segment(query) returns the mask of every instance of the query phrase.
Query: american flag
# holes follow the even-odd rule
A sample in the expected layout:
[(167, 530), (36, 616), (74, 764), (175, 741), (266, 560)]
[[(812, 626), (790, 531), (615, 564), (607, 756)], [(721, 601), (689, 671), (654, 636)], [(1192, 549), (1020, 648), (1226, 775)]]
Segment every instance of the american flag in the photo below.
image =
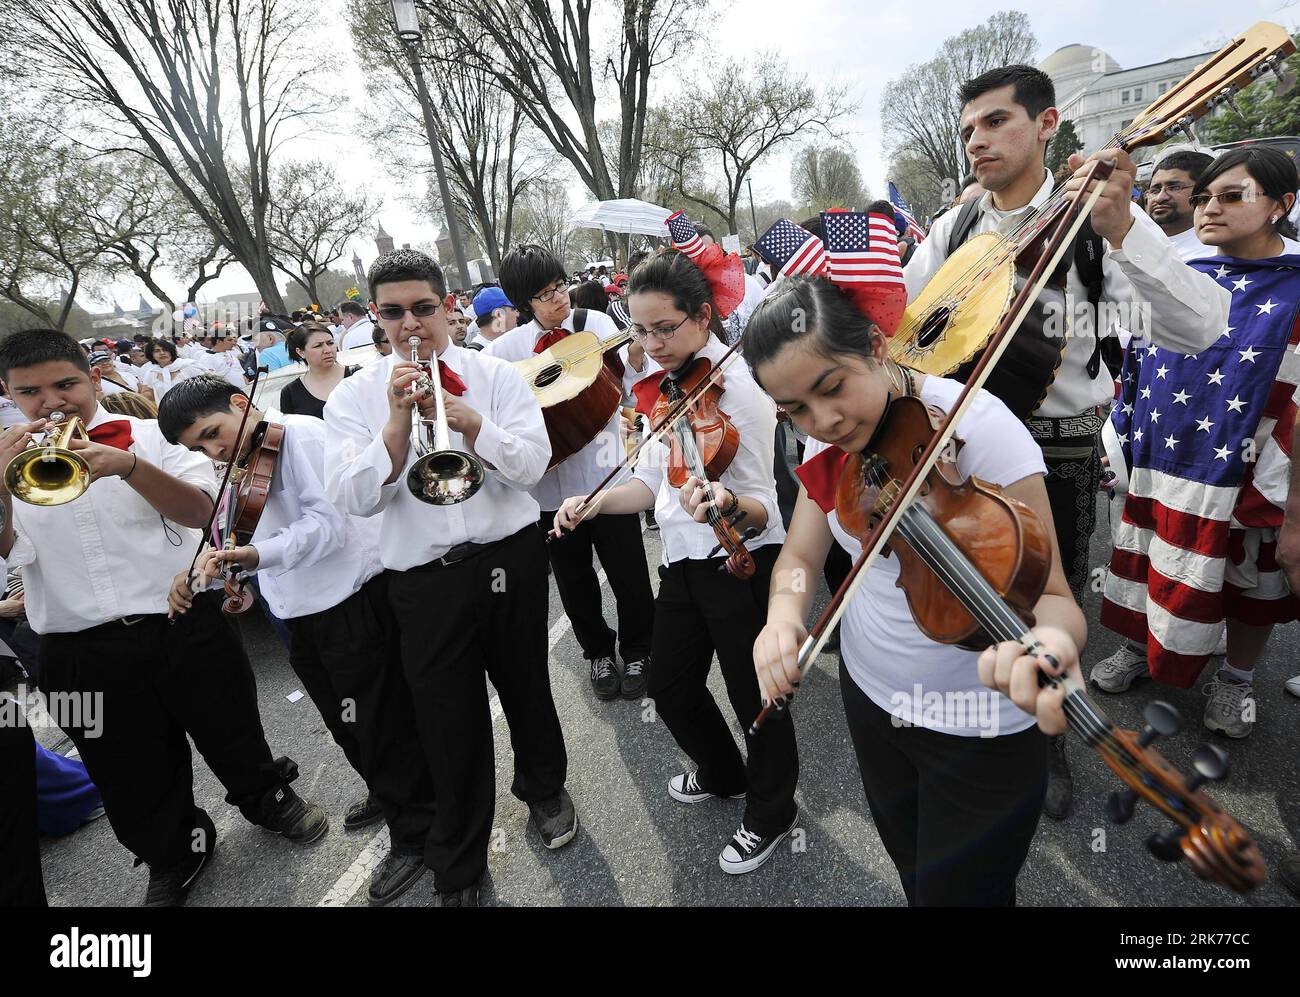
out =
[(925, 237), (926, 233), (914, 217), (909, 206), (892, 181), (888, 181), (888, 191), (889, 201), (904, 220), (907, 227), (905, 235), (910, 236), (919, 245)]
[(821, 239), (800, 226), (782, 217), (774, 222), (755, 244), (755, 248), (762, 257), (777, 267), (777, 276), (788, 276), (804, 273), (820, 274), (826, 269), (827, 255)]
[(1130, 482), (1106, 580), (1101, 618), (1105, 626), (1146, 647), (1151, 675), (1174, 686), (1191, 687), (1214, 649), (1226, 615), (1259, 625), (1282, 620), (1296, 607), (1274, 558), (1275, 544), (1264, 541), (1258, 554), (1259, 583), (1249, 598), (1224, 580), (1227, 562), (1242, 563), (1246, 527), (1278, 528), (1285, 508), (1300, 370), (1300, 311), (1295, 290), (1300, 279), (1300, 254), (1257, 261), (1218, 257), (1189, 264), (1213, 277), (1232, 294), (1228, 326), (1215, 343), (1195, 355), (1184, 355), (1135, 339), (1129, 346), (1121, 373), (1121, 394), (1110, 419), (1128, 466)]
[(897, 245), (898, 237), (892, 220), (881, 214), (835, 211), (821, 214), (828, 258), (827, 273), (831, 280), (851, 295), (863, 311), (889, 336), (895, 331), (906, 306), (907, 294)]
[(697, 233), (692, 223), (682, 212), (678, 211), (671, 215), (666, 221), (673, 247), (679, 250), (692, 259), (696, 259), (704, 252), (706, 245)]

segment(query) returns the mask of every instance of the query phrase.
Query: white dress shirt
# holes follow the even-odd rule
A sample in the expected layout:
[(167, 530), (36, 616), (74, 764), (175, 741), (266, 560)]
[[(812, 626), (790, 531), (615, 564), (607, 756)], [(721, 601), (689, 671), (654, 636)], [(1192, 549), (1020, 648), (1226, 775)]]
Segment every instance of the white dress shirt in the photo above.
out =
[[(39, 506), (12, 501), (17, 539), (2, 568), (23, 568), (27, 616), (33, 630), (40, 634), (77, 632), (126, 616), (165, 613), (172, 579), (190, 566), (201, 533), (166, 520), (128, 483), (115, 476), (94, 480), (83, 496), (60, 506)], [(214, 496), (218, 488), (211, 460), (165, 441), (155, 421), (114, 415), (100, 406), (87, 428), (118, 419), (131, 423), (131, 452), (159, 469)]]
[[(622, 458), (625, 453), (621, 437), (619, 413), (616, 408), (608, 423), (587, 446), (547, 472), (532, 492), (543, 511), (554, 513), (566, 497), (588, 494), (603, 480)], [(513, 363), (531, 358), (535, 355), (535, 345), (547, 331), (534, 320), (507, 332), (497, 339), (484, 345), (483, 352)], [(584, 331), (594, 333), (601, 341), (620, 335), (614, 321), (603, 313), (588, 310)], [(570, 332), (574, 331), (572, 311), (560, 326)], [(626, 368), (626, 347), (619, 349)]]
[(251, 541), (260, 556), (256, 575), (261, 591), (276, 618), (291, 619), (331, 609), (350, 597), (383, 568), (379, 556), (380, 519), (343, 516), (324, 494), (326, 425), (317, 418), (298, 415), (279, 415), (273, 420), (284, 426), (284, 433), (267, 501)]
[(209, 350), (205, 350), (202, 354), (195, 358), (195, 362), (202, 368), (204, 372), (211, 373), (225, 380), (233, 386), (246, 390), (247, 382), (237, 353), (233, 349), (220, 352)]
[[(718, 480), (739, 498), (757, 499), (767, 513), (767, 522), (762, 532), (745, 545), (751, 550), (764, 545), (784, 543), (786, 533), (778, 506), (773, 472), (775, 447), (776, 405), (753, 379), (743, 358), (734, 353), (722, 374), (724, 388), (718, 404), (739, 432), (739, 446), (734, 459)], [(648, 445), (633, 475), (656, 494), (654, 513), (660, 529), (664, 565), (683, 559), (705, 559), (719, 542), (710, 525), (694, 521), (681, 505), (678, 490), (669, 483), (666, 471), (667, 443), (660, 441)], [(717, 363), (727, 349), (712, 333), (704, 347), (697, 354)]]
[(343, 333), (341, 349), (350, 349), (362, 346), (373, 346), (373, 340), (374, 324), (370, 318), (366, 317), (356, 322)]
[[(406, 488), (406, 471), (416, 460), (415, 450), (409, 446), (402, 471), (387, 485), (393, 466), (382, 435), (389, 417), (388, 384), (393, 368), (400, 359), (395, 353), (362, 369), (336, 386), (325, 407), (327, 495), (345, 513), (368, 517), (383, 514), (380, 551), (384, 567), (403, 571), (443, 556), (451, 547), (467, 542), (486, 543), (504, 539), (539, 519), (540, 508), (530, 492), (544, 474), (551, 450), (540, 406), (524, 378), (506, 361), (449, 344), (440, 357), (467, 385), (461, 399), (483, 417), (474, 452), (485, 465), (485, 482), (473, 497), (456, 505), (436, 506), (420, 501)], [(449, 428), (450, 448), (467, 450), (461, 434)]]
[(165, 395), (178, 381), (204, 373), (206, 369), (195, 361), (179, 357), (166, 367), (151, 364), (144, 376), (144, 383), (153, 390), (155, 403), (160, 403)]
[[(1107, 249), (1103, 262), (1102, 301), (1135, 308), (1149, 306), (1148, 338), (1155, 344), (1187, 354), (1196, 353), (1216, 340), (1226, 325), (1230, 294), (1210, 277), (1192, 270), (1180, 261), (1160, 227), (1135, 205), (1130, 206), (1134, 220), (1121, 249)], [(1114, 400), (1113, 379), (1103, 363), (1094, 378), (1085, 370), (1095, 345), (1092, 334), (1068, 335), (1060, 368), (1035, 416), (1057, 418), (1075, 415)], [(940, 218), (917, 248), (903, 271), (910, 301), (915, 298), (947, 259), (948, 238), (960, 212), (952, 209)], [(1046, 170), (1044, 182), (1029, 204), (1015, 211), (1001, 212), (994, 207), (991, 193), (983, 194), (972, 235), (995, 230), (1006, 232), (1020, 224), (1028, 213), (1046, 203), (1056, 184)], [(1073, 264), (1068, 271), (1066, 292), (1072, 303), (1071, 316), (1088, 307), (1087, 290)], [(1132, 328), (1137, 324), (1122, 317), (1119, 324)], [(1108, 327), (1097, 331), (1106, 335)]]

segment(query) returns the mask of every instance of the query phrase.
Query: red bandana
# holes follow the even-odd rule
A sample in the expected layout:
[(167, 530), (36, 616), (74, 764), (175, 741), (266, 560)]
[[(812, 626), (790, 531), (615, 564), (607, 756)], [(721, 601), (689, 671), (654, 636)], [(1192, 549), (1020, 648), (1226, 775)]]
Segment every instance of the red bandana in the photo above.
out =
[(849, 455), (839, 447), (829, 446), (828, 448), (798, 466), (795, 470), (810, 498), (814, 500), (827, 515), (835, 509), (836, 495), (844, 465)]
[(569, 331), (562, 328), (557, 328), (544, 333), (537, 342), (534, 348), (534, 354), (540, 354), (556, 343), (570, 335)]
[(656, 371), (655, 373), (644, 378), (633, 385), (632, 390), (636, 400), (636, 411), (643, 414), (648, 418), (652, 417), (653, 409), (661, 394), (661, 385), (665, 376), (663, 371)]
[(467, 389), (464, 381), (443, 361), (438, 360), (442, 388), (451, 394), (458, 397), (464, 394)]
[(130, 421), (120, 419), (108, 421), (88, 431), (88, 436), (92, 442), (128, 451), (133, 442)]

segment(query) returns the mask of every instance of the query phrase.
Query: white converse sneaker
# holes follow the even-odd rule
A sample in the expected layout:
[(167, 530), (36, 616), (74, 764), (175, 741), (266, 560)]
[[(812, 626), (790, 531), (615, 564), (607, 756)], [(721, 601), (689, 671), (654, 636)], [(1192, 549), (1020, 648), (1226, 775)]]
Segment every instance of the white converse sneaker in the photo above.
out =
[(724, 848), (719, 857), (720, 868), (727, 874), (737, 875), (751, 872), (766, 863), (782, 840), (794, 829), (798, 821), (798, 809), (788, 827), (780, 832), (764, 837), (750, 831), (742, 824), (729, 844)]
[(1216, 674), (1203, 688), (1204, 694), (1209, 697), (1203, 720), (1207, 728), (1231, 738), (1238, 739), (1248, 736), (1254, 725), (1255, 702), (1252, 685), (1222, 679)]
[[(669, 780), (667, 789), (671, 797), (679, 802), (690, 805), (700, 803), (718, 796), (717, 794), (701, 788), (698, 781), (698, 772), (677, 774)], [(746, 795), (742, 793), (729, 798), (736, 799), (743, 799)]]
[(1300, 675), (1296, 675), (1287, 680), (1284, 685), (1285, 691), (1297, 697), (1300, 697)]
[(1149, 671), (1145, 656), (1134, 651), (1128, 645), (1124, 645), (1112, 655), (1096, 663), (1091, 670), (1090, 679), (1102, 690), (1111, 693), (1120, 693), (1126, 691), (1140, 678), (1149, 678)]

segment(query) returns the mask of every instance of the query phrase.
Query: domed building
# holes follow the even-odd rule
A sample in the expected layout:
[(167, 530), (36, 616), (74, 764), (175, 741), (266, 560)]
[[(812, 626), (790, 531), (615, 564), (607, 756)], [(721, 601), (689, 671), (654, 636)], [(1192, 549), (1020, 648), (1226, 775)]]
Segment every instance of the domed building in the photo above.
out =
[[(1100, 48), (1076, 43), (1061, 47), (1043, 60), (1038, 67), (1054, 81), (1061, 118), (1072, 121), (1086, 153), (1099, 149), (1130, 124), (1139, 113), (1213, 53), (1200, 53), (1124, 70), (1114, 58)], [(1134, 155), (1139, 163), (1151, 157), (1152, 151), (1144, 149)]]

